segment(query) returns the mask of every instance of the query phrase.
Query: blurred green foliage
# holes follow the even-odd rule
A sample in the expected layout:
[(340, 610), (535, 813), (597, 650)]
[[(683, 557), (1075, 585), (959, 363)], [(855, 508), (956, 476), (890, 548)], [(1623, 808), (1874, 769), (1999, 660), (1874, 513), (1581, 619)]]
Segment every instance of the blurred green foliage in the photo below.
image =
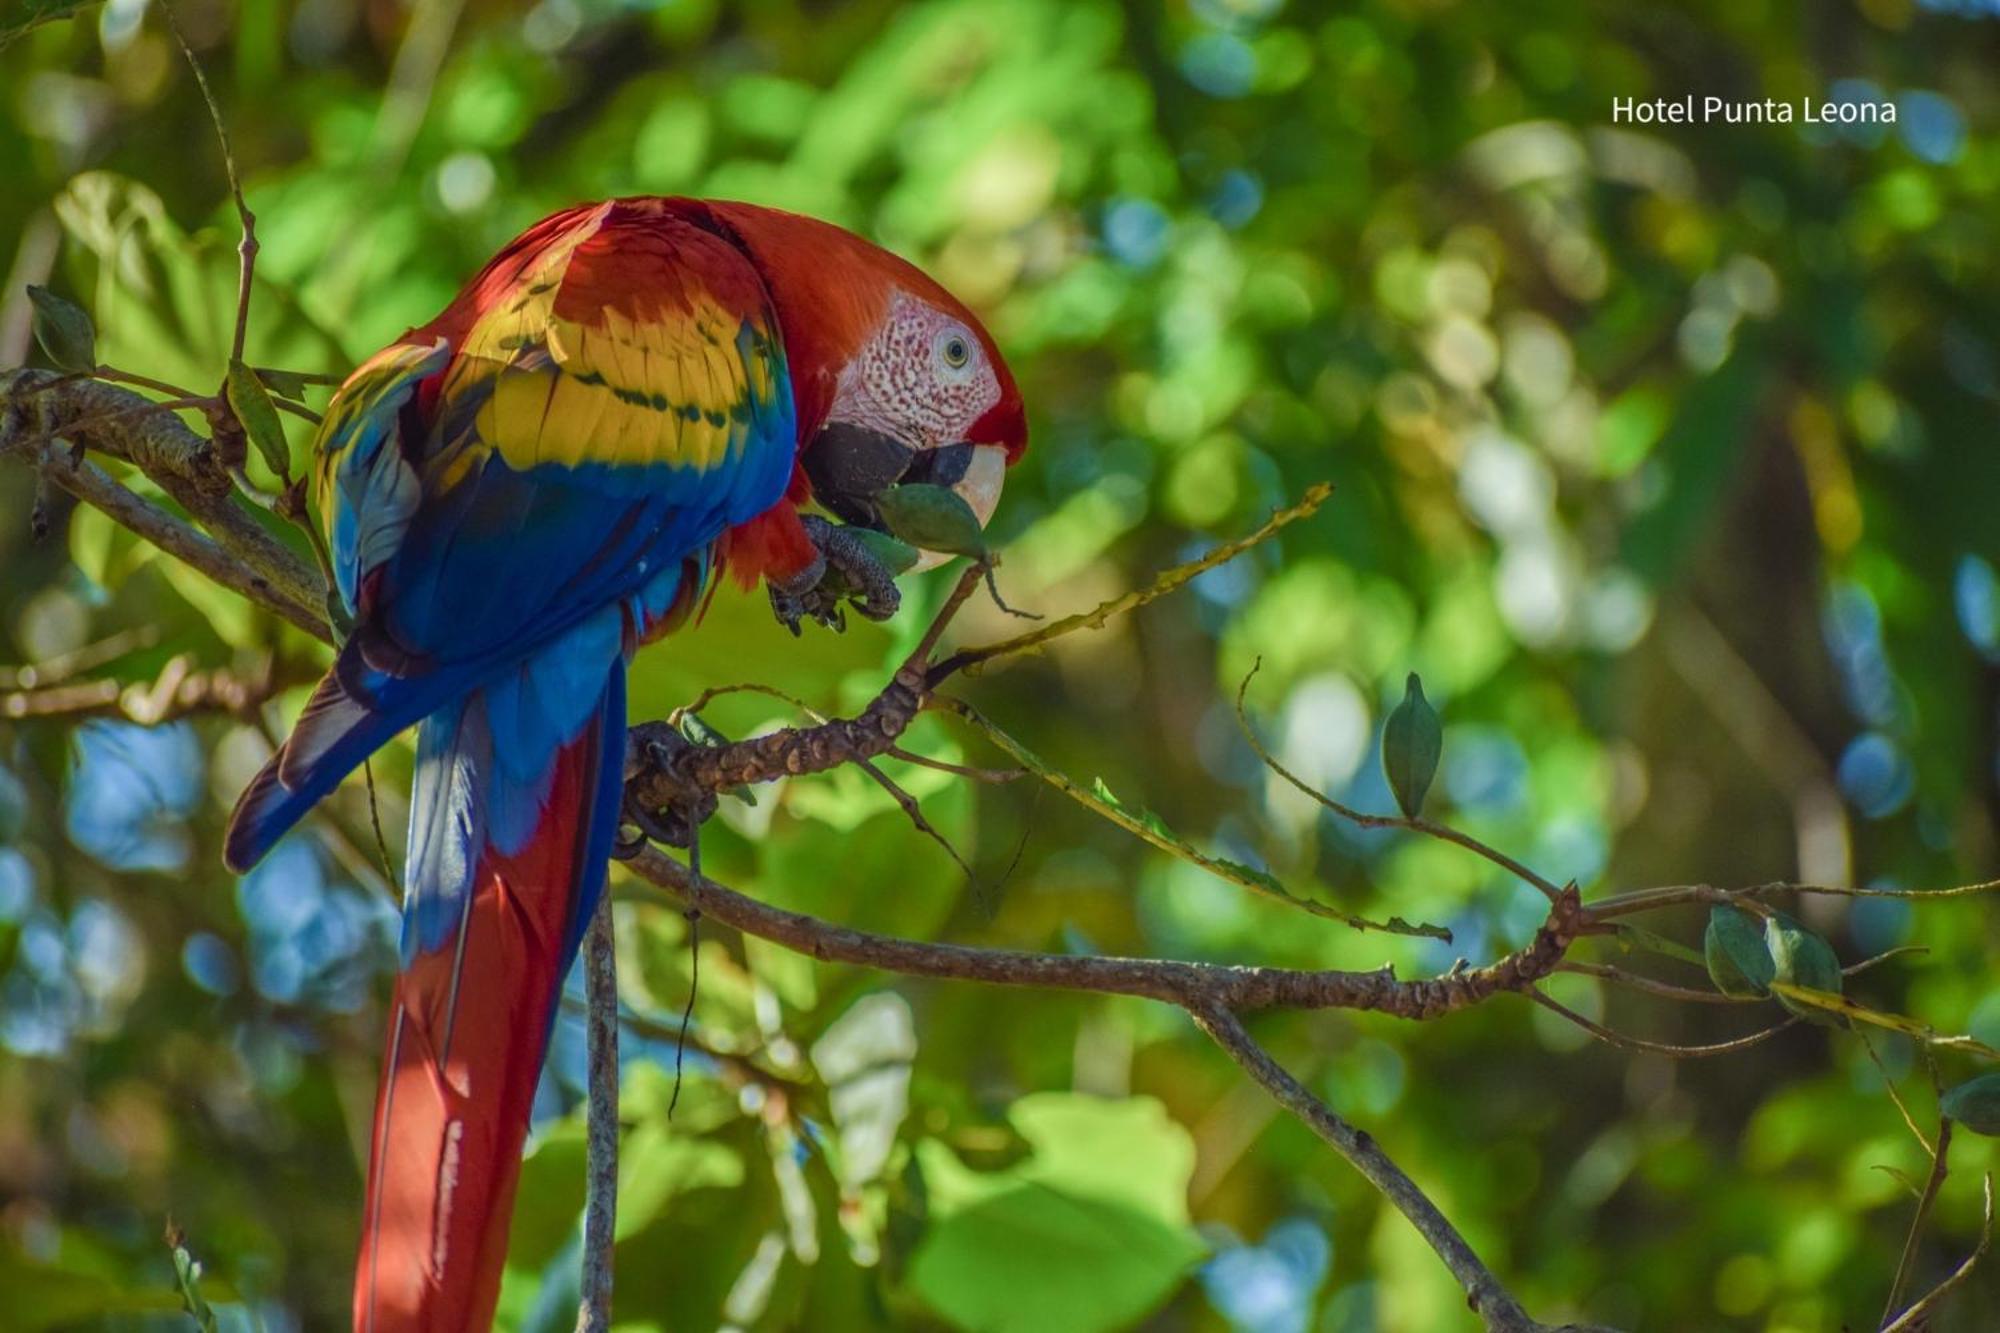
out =
[[(972, 884), (853, 771), (728, 803), (704, 846), (710, 872), (771, 902), (914, 937), (1300, 965), (1439, 970), (1525, 940), (1541, 902), (1453, 847), (1340, 827), (1257, 767), (1228, 703), (1258, 657), (1250, 701), (1279, 759), (1348, 802), (1390, 809), (1374, 746), (1408, 671), (1419, 671), (1446, 724), (1432, 812), (1585, 889), (1808, 877), (1919, 887), (1991, 875), (2000, 816), (2000, 471), (1993, 454), (2000, 381), (2000, 23), (1986, 0), (1481, 6), (1448, 0), (923, 3), (676, 0), (187, 0), (175, 9), (218, 89), (263, 245), (248, 362), (338, 371), (436, 309), (495, 246), (556, 205), (619, 192), (711, 193), (813, 211), (907, 252), (989, 315), (1030, 399), (1035, 441), (996, 520), (1009, 600), (1048, 613), (1083, 607), (1232, 535), (1321, 478), (1340, 488), (1321, 516), (1146, 612), (967, 685), (980, 707), (1067, 774), (1104, 783), (1199, 842), (1362, 914), (1448, 922), (1454, 944), (1352, 934), (1207, 877), (1052, 796), (890, 765), (976, 865)], [(674, 1025), (690, 979), (685, 922), (636, 903), (620, 911), (631, 1043), (617, 1306), (625, 1328), (1442, 1330), (1467, 1325), (1461, 1297), (1414, 1232), (1173, 1013), (1133, 1002), (897, 982), (706, 931), (685, 1091), (669, 1122)], [(393, 917), (360, 789), (239, 883), (219, 869), (220, 815), (268, 742), (260, 727), (214, 718), (151, 732), (55, 719), (0, 723), (0, 1295), (10, 1329), (182, 1325), (163, 1217), (182, 1222), (224, 1327), (329, 1328), (342, 1322)], [(1334, 1013), (1259, 1020), (1278, 1056), (1403, 1160), (1533, 1309), (1645, 1329), (1829, 1329), (1880, 1308), (1924, 1161), (1853, 1036), (1806, 1026), (1734, 1058), (1685, 1064), (1598, 1047), (1549, 1013), (1507, 998), (1430, 1026)], [(211, 392), (225, 372), (235, 279), (234, 218), (205, 109), (154, 5), (0, 6), (0, 366), (29, 358), (30, 282), (90, 308), (106, 362)], [(0, 654), (13, 692), (62, 672), (146, 682), (176, 653), (206, 665), (317, 661), (313, 646), (85, 511), (31, 544), (27, 470), (0, 467)], [(658, 717), (709, 684), (754, 678), (837, 708), (869, 698), (941, 589), (931, 575), (897, 624), (789, 639), (755, 598), (724, 592), (704, 625), (641, 659), (634, 716)], [(1906, 942), (1931, 947), (1853, 981), (1855, 998), (2000, 1043), (1999, 931), (1986, 903), (1800, 902), (1846, 962)], [(578, 1032), (563, 1023), (520, 1201), (503, 1313), (511, 1328), (568, 1328), (582, 1184)], [(1612, 126), (1612, 98), (1695, 94), (1897, 100), (1895, 126)], [(1694, 1043), (1748, 1031), (1749, 1012), (1660, 1001), (1564, 975), (1551, 992), (1619, 1028)], [(1991, 1141), (1963, 1135), (1916, 1281), (1927, 1285), (1972, 1245)], [(1990, 1267), (1948, 1306), (1939, 1329), (1990, 1328), (2000, 1283)], [(1875, 1041), (1920, 1118), (1935, 1109), (1920, 1057), (1894, 1036)], [(930, 718), (912, 741), (940, 758), (992, 761), (977, 742)], [(779, 718), (770, 701), (733, 695), (710, 714), (731, 735)], [(375, 768), (393, 842), (410, 760), (393, 750)], [(1593, 947), (1597, 957), (1700, 985), (1697, 967)], [(1698, 948), (1694, 911), (1650, 924)]]

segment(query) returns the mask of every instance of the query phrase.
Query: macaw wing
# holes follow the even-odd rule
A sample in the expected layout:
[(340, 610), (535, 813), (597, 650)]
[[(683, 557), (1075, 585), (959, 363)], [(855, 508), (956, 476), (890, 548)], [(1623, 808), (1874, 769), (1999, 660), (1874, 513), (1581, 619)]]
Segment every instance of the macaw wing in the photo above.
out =
[(792, 400), (776, 317), (757, 271), (736, 245), (653, 199), (575, 209), (503, 253), (439, 321), (373, 359), (344, 386), (323, 430), (321, 476), (337, 583), (369, 635), (368, 659), (394, 676), (436, 665), (510, 659), (645, 585), (781, 498), (795, 449)]

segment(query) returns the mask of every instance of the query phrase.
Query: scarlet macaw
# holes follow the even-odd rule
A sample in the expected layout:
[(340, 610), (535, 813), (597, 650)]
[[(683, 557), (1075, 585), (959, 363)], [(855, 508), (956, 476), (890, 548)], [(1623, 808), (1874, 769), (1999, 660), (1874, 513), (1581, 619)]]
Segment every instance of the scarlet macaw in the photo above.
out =
[(749, 586), (762, 576), (783, 619), (833, 611), (819, 583), (836, 530), (797, 511), (815, 498), (850, 521), (869, 522), (874, 492), (899, 479), (952, 485), (985, 521), (1027, 436), (1020, 394), (992, 339), (963, 304), (908, 263), (834, 226), (772, 209), (679, 198), (633, 198), (571, 208), (537, 223), (499, 253), (437, 318), (370, 358), (336, 391), (319, 432), (316, 480), (338, 590), (353, 628), (285, 743), (240, 797), (226, 838), (227, 863), (245, 869), (380, 745), (418, 725), (401, 950), (377, 1102), (354, 1298), (359, 1333), (444, 1333), (488, 1327), (494, 1311), (529, 1111), (560, 989), (602, 888), (621, 810), (626, 666), (635, 649), (683, 621), (724, 566)]

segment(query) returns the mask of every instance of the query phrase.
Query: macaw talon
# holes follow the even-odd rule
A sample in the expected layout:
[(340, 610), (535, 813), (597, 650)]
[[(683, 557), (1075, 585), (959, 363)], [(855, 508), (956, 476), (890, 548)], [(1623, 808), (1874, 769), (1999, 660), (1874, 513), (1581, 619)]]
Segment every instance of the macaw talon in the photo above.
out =
[(626, 823), (622, 822), (614, 834), (610, 855), (611, 859), (621, 861), (629, 861), (646, 848), (652, 840), (646, 832), (635, 825), (631, 826), (634, 831), (627, 837)]
[[(629, 729), (625, 770), (628, 793), (621, 815), (622, 822), (638, 830), (635, 840), (618, 842), (618, 853), (628, 858), (648, 840), (680, 848), (690, 847), (701, 825), (717, 811), (717, 796), (685, 778), (681, 761), (697, 746), (664, 721), (637, 724)], [(658, 779), (669, 790), (666, 804), (656, 807), (637, 803), (628, 791), (634, 777), (642, 773)]]
[(783, 583), (773, 582), (769, 590), (774, 614), (796, 637), (802, 620), (809, 618), (838, 632), (845, 630), (845, 607), (851, 603), (864, 618), (881, 622), (893, 616), (900, 606), (900, 593), (891, 570), (879, 561), (851, 530), (817, 515), (804, 515), (800, 521), (819, 554), (810, 570), (810, 583), (803, 575)]
[(804, 515), (801, 521), (809, 537), (820, 551), (829, 570), (840, 574), (851, 590), (847, 595), (861, 616), (874, 621), (885, 621), (894, 616), (900, 606), (900, 592), (893, 573), (848, 529), (834, 524), (816, 515)]
[(814, 604), (815, 595), (827, 572), (827, 559), (823, 552), (816, 554), (813, 561), (799, 572), (787, 578), (769, 578), (768, 591), (774, 615), (797, 638), (801, 633), (800, 620), (809, 615), (819, 618)]

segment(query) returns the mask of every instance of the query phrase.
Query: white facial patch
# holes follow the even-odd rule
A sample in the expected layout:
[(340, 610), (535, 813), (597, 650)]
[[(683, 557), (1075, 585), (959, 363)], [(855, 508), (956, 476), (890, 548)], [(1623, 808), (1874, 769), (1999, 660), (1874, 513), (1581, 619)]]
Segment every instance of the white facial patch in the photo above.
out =
[(883, 322), (858, 355), (841, 370), (830, 419), (858, 424), (922, 448), (958, 442), (1001, 395), (999, 380), (978, 337), (957, 318), (914, 296), (898, 291)]

